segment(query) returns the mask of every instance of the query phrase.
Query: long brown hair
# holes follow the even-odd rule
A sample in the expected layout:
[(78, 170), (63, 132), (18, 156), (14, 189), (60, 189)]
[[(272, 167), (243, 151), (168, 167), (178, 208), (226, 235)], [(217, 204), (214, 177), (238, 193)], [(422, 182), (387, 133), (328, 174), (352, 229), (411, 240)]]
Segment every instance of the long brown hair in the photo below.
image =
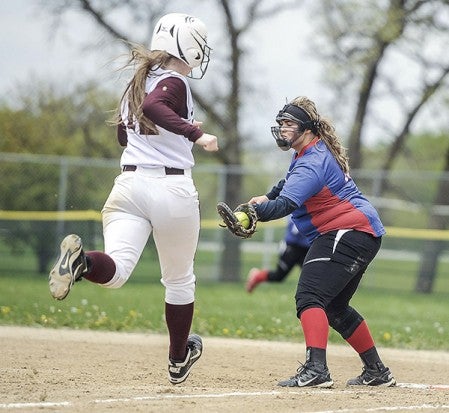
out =
[(113, 123), (117, 125), (122, 122), (121, 113), (121, 106), (126, 101), (128, 105), (128, 120), (129, 118), (128, 128), (133, 126), (135, 118), (139, 124), (141, 131), (145, 131), (145, 134), (158, 134), (155, 124), (151, 121), (143, 114), (142, 105), (146, 94), (145, 90), (146, 80), (150, 72), (159, 68), (164, 68), (172, 57), (166, 51), (150, 51), (141, 45), (133, 44), (128, 62), (122, 69), (131, 67), (136, 68), (133, 77), (129, 82), (120, 100)]
[(325, 118), (319, 116), (315, 103), (306, 97), (301, 96), (294, 99), (289, 103), (301, 107), (308, 114), (312, 121), (315, 121), (317, 130), (317, 134), (326, 145), (331, 152), (344, 173), (349, 173), (349, 163), (347, 153), (335, 131), (335, 128), (331, 121)]

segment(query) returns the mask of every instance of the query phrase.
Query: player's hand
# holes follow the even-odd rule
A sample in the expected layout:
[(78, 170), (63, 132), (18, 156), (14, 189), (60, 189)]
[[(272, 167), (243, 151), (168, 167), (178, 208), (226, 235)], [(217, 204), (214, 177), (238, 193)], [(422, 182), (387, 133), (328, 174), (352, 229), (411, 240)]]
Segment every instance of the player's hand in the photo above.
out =
[(214, 135), (204, 133), (200, 138), (195, 141), (195, 143), (203, 147), (204, 150), (212, 152), (214, 151), (218, 151), (218, 146), (217, 137)]
[(265, 195), (260, 195), (262, 196), (258, 196), (251, 198), (248, 202), (248, 204), (258, 204), (269, 201), (268, 197)]

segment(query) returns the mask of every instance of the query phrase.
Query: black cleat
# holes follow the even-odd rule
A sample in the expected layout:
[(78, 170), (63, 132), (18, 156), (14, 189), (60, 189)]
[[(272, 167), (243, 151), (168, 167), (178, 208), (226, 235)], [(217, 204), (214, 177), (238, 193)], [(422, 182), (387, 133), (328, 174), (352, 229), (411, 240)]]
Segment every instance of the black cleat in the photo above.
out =
[(388, 367), (382, 366), (372, 366), (375, 368), (370, 368), (366, 366), (363, 369), (362, 374), (355, 378), (348, 380), (347, 383), (348, 386), (358, 385), (371, 386), (375, 386), (390, 387), (396, 385), (396, 381)]
[(289, 379), (279, 382), (277, 386), (286, 387), (307, 387), (305, 386), (314, 387), (329, 388), (333, 386), (333, 381), (330, 376), (327, 366), (321, 363), (309, 361), (299, 367), (297, 371), (297, 374)]
[(195, 362), (201, 357), (203, 348), (202, 341), (201, 337), (195, 334), (191, 334), (188, 338), (187, 343), (187, 354), (185, 360), (181, 362), (174, 361), (169, 359), (168, 369), (169, 377), (169, 381), (173, 384), (178, 384), (184, 382), (187, 378), (190, 373), (192, 367)]

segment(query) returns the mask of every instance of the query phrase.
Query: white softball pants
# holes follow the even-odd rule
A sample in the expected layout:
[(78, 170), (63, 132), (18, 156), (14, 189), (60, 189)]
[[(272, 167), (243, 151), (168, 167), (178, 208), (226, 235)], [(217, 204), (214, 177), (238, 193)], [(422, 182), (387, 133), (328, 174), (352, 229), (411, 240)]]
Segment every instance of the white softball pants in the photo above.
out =
[(180, 305), (193, 303), (195, 291), (195, 278), (193, 265), (199, 237), (200, 221), (198, 194), (189, 170), (185, 170), (185, 175), (165, 175), (165, 168), (142, 168), (138, 167), (136, 171), (122, 172), (115, 180), (113, 188), (102, 210), (105, 251), (116, 263), (116, 274), (104, 287), (119, 288), (128, 280), (139, 259), (151, 233), (152, 232), (159, 259), (161, 274), (161, 282), (165, 288), (165, 301), (170, 304)]

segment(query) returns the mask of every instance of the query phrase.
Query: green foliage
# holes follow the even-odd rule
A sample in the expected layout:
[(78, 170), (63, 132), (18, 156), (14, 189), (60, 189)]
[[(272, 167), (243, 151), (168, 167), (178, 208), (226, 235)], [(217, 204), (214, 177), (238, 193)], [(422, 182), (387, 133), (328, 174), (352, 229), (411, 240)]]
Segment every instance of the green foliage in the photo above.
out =
[(35, 83), (18, 87), (19, 92), (14, 98), (15, 106), (3, 104), (0, 108), (0, 152), (37, 153), (41, 154), (68, 155), (109, 158), (118, 156), (121, 151), (115, 139), (115, 130), (105, 122), (112, 116), (109, 111), (113, 110), (117, 102), (117, 97), (101, 89), (94, 82), (76, 86), (71, 90), (56, 87), (51, 84)]
[[(33, 81), (31, 85), (22, 85), (14, 98), (15, 107), (5, 105), (0, 107), (0, 152), (31, 153), (54, 155), (75, 155), (87, 158), (117, 158), (122, 150), (116, 140), (116, 129), (106, 124), (111, 115), (106, 109), (113, 109), (118, 99), (92, 83), (74, 86), (72, 90), (64, 88)], [(0, 166), (0, 172), (3, 178), (0, 182), (0, 209), (7, 210), (40, 211), (57, 211), (62, 200), (65, 208), (69, 210), (101, 209), (113, 182), (117, 170), (87, 168), (66, 159), (49, 158), (47, 163), (4, 162)], [(53, 247), (55, 233), (39, 223), (18, 223), (13, 231), (9, 232), (11, 250), (17, 249), (19, 244), (26, 244), (34, 248), (39, 261), (38, 270), (45, 271), (51, 252), (42, 246)], [(61, 200), (60, 185), (64, 181), (67, 185), (66, 197)], [(65, 173), (67, 177), (65, 181), (60, 180)]]
[[(404, 148), (398, 155), (395, 160), (393, 171), (432, 171), (439, 172), (443, 170), (444, 162), (444, 156), (449, 144), (449, 138), (448, 133), (442, 133), (436, 134), (431, 132), (409, 136), (405, 143)], [(388, 152), (390, 144), (380, 143), (373, 147), (365, 147), (363, 151), (363, 156), (365, 160), (364, 167), (366, 169), (378, 170), (382, 167)]]

